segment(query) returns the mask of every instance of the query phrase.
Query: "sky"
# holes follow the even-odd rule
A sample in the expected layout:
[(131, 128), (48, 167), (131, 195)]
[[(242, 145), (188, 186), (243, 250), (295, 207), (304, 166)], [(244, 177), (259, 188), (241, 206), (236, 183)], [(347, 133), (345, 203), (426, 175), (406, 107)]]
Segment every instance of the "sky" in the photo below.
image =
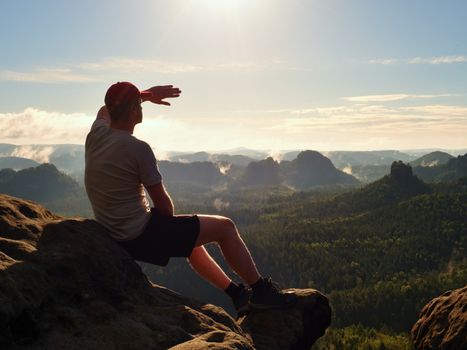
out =
[(31, 144), (84, 143), (86, 135), (109, 86), (118, 81), (131, 81), (143, 90), (151, 86), (172, 84), (182, 90), (181, 97), (171, 100), (172, 107), (143, 104), (144, 121), (135, 128), (135, 136), (146, 141), (157, 151), (212, 151), (244, 147), (266, 150), (314, 149), (323, 151), (338, 150), (423, 149), (429, 148), (467, 149), (467, 1), (400, 0), (148, 0), (14, 1), (0, 0), (0, 143)]

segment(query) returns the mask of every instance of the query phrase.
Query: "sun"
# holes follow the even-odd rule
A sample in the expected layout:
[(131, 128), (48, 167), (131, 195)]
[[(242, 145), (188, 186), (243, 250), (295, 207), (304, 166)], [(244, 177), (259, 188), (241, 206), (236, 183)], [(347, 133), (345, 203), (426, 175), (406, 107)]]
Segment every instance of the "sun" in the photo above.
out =
[(201, 3), (205, 6), (208, 7), (213, 10), (225, 11), (242, 9), (241, 8), (248, 5), (248, 3), (252, 1), (253, 0), (200, 0), (199, 3)]

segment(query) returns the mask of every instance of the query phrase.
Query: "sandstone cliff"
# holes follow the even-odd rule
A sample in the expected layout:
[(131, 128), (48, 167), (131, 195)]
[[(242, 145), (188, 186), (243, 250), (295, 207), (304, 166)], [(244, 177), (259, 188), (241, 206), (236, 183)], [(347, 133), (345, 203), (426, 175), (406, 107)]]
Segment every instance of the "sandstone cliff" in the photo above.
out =
[(0, 194), (0, 349), (169, 349), (309, 349), (316, 339), (322, 335), (330, 322), (330, 310), (327, 299), (316, 290), (295, 290), (300, 299), (297, 307), (289, 310), (270, 311), (252, 314), (236, 322), (221, 308), (186, 298), (172, 291), (149, 282), (137, 264), (109, 238), (103, 228), (91, 220), (60, 218), (37, 204)]
[(465, 287), (444, 293), (444, 294), (432, 300), (424, 307), (420, 313), (420, 318), (413, 327), (411, 332), (414, 345), (416, 349), (431, 350), (458, 350), (467, 349), (467, 285)]

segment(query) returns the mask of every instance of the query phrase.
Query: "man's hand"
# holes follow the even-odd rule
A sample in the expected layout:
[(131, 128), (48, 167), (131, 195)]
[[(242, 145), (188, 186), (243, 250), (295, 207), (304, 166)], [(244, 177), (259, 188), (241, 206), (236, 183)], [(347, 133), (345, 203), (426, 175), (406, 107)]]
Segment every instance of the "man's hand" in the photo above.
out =
[(179, 97), (181, 92), (181, 90), (177, 88), (175, 88), (171, 85), (168, 85), (164, 86), (154, 86), (144, 91), (152, 92), (152, 96), (143, 98), (143, 102), (145, 101), (149, 101), (153, 103), (158, 104), (170, 106), (170, 102), (162, 101), (166, 98), (172, 98)]

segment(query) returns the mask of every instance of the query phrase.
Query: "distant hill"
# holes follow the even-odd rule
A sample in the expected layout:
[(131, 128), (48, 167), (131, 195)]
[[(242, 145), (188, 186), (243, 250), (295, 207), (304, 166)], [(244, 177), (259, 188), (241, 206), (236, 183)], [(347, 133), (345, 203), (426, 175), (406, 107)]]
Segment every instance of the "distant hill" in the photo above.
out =
[(17, 146), (18, 148), (18, 146), (11, 144), (0, 143), (0, 156), (10, 156), (13, 151), (14, 151)]
[(68, 173), (84, 173), (84, 147), (80, 145), (61, 145), (49, 156), (49, 162), (55, 164), (58, 168), (67, 172)]
[(337, 168), (342, 168), (347, 166), (362, 165), (390, 165), (392, 162), (400, 160), (406, 162), (408, 162), (416, 159), (416, 157), (410, 155), (396, 150), (384, 150), (380, 151), (337, 151), (323, 152), (324, 155), (330, 159)]
[(282, 161), (291, 161), (295, 159), (301, 151), (302, 150), (297, 150), (295, 151), (289, 151), (283, 154), (282, 157)]
[(451, 181), (467, 176), (467, 153), (462, 156), (459, 156), (455, 158), (451, 158), (446, 164), (438, 165), (439, 166), (426, 167), (418, 166), (414, 168), (414, 173), (422, 179), (427, 182), (447, 182)]
[(36, 167), (16, 171), (12, 169), (6, 169), (0, 170), (0, 192), (14, 196), (41, 202), (48, 202), (58, 200), (75, 195), (83, 191), (75, 180), (58, 170), (53, 164), (43, 164)]
[(166, 161), (158, 161), (159, 169), (163, 176), (165, 182), (169, 184), (189, 183), (198, 185), (209, 186), (214, 186), (219, 184), (226, 179), (226, 176), (222, 174), (217, 166), (211, 162), (202, 162), (182, 163)]
[(0, 157), (0, 169), (10, 168), (15, 170), (19, 170), (30, 167), (35, 167), (41, 164), (37, 162), (30, 159), (19, 157)]
[(215, 153), (201, 152), (197, 152), (195, 153), (189, 153), (173, 155), (170, 157), (170, 161), (175, 162), (187, 163), (188, 162), (204, 162), (209, 161), (215, 163), (222, 162), (226, 162), (232, 164), (243, 166), (247, 166), (251, 162), (257, 159), (242, 155), (219, 154)]
[[(439, 165), (447, 164), (449, 160), (454, 157), (448, 153), (439, 151), (434, 151), (412, 161), (407, 164), (412, 166), (415, 174), (425, 181), (433, 181), (434, 174), (438, 174), (439, 170), (431, 169), (420, 169), (417, 167), (435, 167)], [(342, 168), (354, 176), (362, 182), (367, 183), (375, 181), (390, 173), (390, 164), (378, 165), (373, 164), (359, 165), (351, 165), (350, 164)], [(445, 181), (449, 181), (453, 179), (445, 178)], [(358, 156), (355, 161), (359, 161)]]
[(391, 166), (390, 163), (386, 165), (356, 165), (344, 167), (343, 170), (347, 173), (352, 175), (364, 183), (368, 183), (373, 182), (380, 179), (386, 175), (389, 175)]
[(315, 208), (315, 212), (321, 212), (327, 215), (334, 212), (336, 213), (348, 215), (359, 213), (391, 205), (418, 195), (431, 193), (432, 189), (426, 184), (413, 174), (412, 168), (400, 161), (392, 163), (391, 167), (390, 174), (360, 189), (340, 195), (327, 202), (324, 202)]
[(235, 185), (236, 186), (256, 187), (283, 186), (291, 186), (299, 190), (307, 189), (315, 186), (334, 185), (355, 185), (359, 183), (357, 179), (335, 168), (331, 161), (318, 152), (314, 151), (301, 151), (294, 160), (278, 162), (271, 157), (256, 162), (252, 162), (247, 166), (243, 175)]
[(448, 163), (450, 159), (454, 158), (451, 154), (444, 152), (439, 151), (435, 151), (427, 154), (415, 160), (410, 162), (409, 164), (413, 167), (421, 166), (422, 167), (431, 167)]
[(22, 145), (0, 144), (0, 157), (18, 157), (35, 161), (37, 164), (44, 163), (54, 163), (59, 169), (68, 173), (82, 173), (84, 170), (84, 145), (66, 144), (40, 144)]
[(313, 186), (343, 184), (347, 184), (354, 185), (358, 184), (358, 180), (352, 176), (337, 169), (329, 159), (318, 152), (307, 150), (299, 153), (296, 159), (290, 161), (284, 161), (280, 163), (281, 173), (287, 184), (288, 184), (298, 189), (305, 189)]
[(268, 152), (260, 150), (256, 150), (243, 147), (233, 148), (235, 149), (223, 150), (222, 152), (223, 154), (238, 155), (242, 155), (258, 160), (264, 159), (265, 158), (269, 156)]
[[(454, 157), (445, 152), (435, 151), (408, 163), (408, 164), (412, 166), (414, 173), (424, 180), (427, 181), (432, 181), (426, 173), (436, 173), (436, 171), (425, 170), (423, 169), (419, 170), (418, 167), (432, 167), (445, 164)], [(369, 183), (377, 180), (389, 174), (391, 166), (389, 164), (385, 165), (358, 165), (348, 166), (344, 168), (351, 174), (364, 183)]]
[(277, 186), (281, 184), (280, 166), (278, 162), (274, 161), (274, 159), (270, 157), (265, 159), (257, 162), (252, 162), (246, 167), (244, 175), (241, 181), (241, 184), (248, 187), (253, 186), (253, 187), (260, 186)]

